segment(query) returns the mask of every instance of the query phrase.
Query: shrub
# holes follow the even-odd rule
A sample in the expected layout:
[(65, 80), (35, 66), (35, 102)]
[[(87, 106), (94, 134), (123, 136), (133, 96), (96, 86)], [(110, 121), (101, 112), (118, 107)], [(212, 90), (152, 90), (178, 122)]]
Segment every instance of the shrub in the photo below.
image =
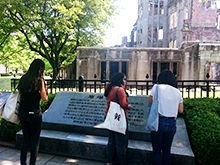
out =
[(41, 108), (42, 108), (42, 112), (44, 112), (48, 109), (56, 95), (57, 94), (50, 94), (48, 95), (48, 99), (45, 103), (42, 99), (40, 102)]
[(17, 132), (21, 130), (21, 126), (20, 122), (19, 124), (14, 124), (7, 121), (1, 117), (0, 120), (0, 139), (4, 141), (15, 141), (16, 133)]
[[(11, 123), (7, 121), (1, 117), (0, 120), (0, 140), (7, 141), (15, 141), (16, 137), (16, 133), (21, 130), (21, 125), (20, 123), (16, 125), (16, 124)], [(41, 99), (40, 103), (43, 112), (48, 109), (53, 100), (56, 95), (57, 94), (49, 94), (48, 96), (48, 100), (45, 102), (44, 103)]]
[(2, 73), (0, 74), (3, 78), (4, 77), (12, 76), (14, 74), (12, 73)]
[(197, 164), (218, 164), (220, 161), (220, 121), (219, 111), (220, 103), (220, 99), (200, 98), (202, 99), (184, 99), (184, 116), (186, 123), (190, 140), (192, 148), (196, 157), (196, 160)]

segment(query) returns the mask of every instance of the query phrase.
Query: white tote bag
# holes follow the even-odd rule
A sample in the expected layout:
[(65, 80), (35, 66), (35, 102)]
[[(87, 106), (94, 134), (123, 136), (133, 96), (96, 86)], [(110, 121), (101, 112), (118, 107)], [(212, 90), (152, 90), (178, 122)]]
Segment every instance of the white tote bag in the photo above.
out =
[[(126, 133), (127, 126), (126, 121), (125, 112), (124, 114), (124, 109), (122, 109), (118, 103), (110, 101), (110, 106), (105, 120), (103, 124), (103, 127), (109, 130), (120, 133), (125, 135)], [(117, 88), (116, 95), (116, 101), (117, 99), (117, 93), (118, 89)]]
[(110, 102), (110, 106), (108, 112), (108, 113), (105, 120), (103, 124), (103, 127), (112, 131), (124, 134), (125, 136), (127, 126), (126, 125), (126, 119), (124, 111), (120, 106), (120, 105), (115, 102)]
[(18, 124), (20, 121), (18, 115), (18, 111), (20, 104), (20, 93), (18, 92), (19, 93), (12, 92), (7, 101), (4, 107), (2, 117), (6, 120), (13, 123)]

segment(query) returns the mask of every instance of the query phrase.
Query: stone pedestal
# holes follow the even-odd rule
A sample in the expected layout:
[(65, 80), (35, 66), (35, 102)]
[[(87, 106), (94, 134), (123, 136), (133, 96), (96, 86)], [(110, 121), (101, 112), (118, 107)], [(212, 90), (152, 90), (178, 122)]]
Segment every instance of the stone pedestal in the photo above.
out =
[[(43, 115), (43, 129), (41, 133), (41, 138), (39, 151), (41, 152), (66, 156), (102, 161), (106, 161), (106, 147), (108, 139), (108, 131), (102, 128), (102, 124), (104, 121), (104, 114), (106, 107), (106, 100), (103, 94), (89, 93), (60, 92), (58, 93), (48, 110)], [(128, 124), (129, 122), (129, 140), (127, 156), (128, 163), (133, 165), (152, 164), (151, 160), (152, 154), (152, 149), (150, 141), (150, 134), (145, 130), (148, 114), (148, 109), (147, 105), (148, 101), (148, 96), (129, 96), (129, 103), (133, 105), (133, 110), (129, 111)], [(174, 164), (185, 165), (185, 164), (189, 165), (194, 164), (194, 155), (191, 149), (184, 121), (182, 118), (178, 118), (177, 123), (177, 132), (174, 139), (171, 151), (172, 153), (172, 160)], [(16, 147), (20, 148), (22, 137), (22, 133), (21, 131), (16, 134)]]

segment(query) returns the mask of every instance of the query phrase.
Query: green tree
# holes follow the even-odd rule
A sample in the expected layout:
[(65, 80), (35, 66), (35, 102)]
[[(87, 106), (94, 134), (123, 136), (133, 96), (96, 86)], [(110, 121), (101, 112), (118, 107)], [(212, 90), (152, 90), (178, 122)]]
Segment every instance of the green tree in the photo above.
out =
[[(53, 69), (53, 78), (57, 77), (62, 64), (71, 62), (75, 59), (77, 47), (82, 46), (101, 46), (103, 42), (103, 38), (105, 30), (110, 24), (111, 18), (115, 15), (117, 7), (116, 2), (119, 0), (36, 0), (10, 0), (6, 1), (1, 1), (0, 4), (1, 11), (0, 16), (0, 26), (4, 29), (10, 29), (10, 32), (20, 32), (24, 35), (30, 50), (36, 52), (43, 57), (48, 60)], [(9, 22), (5, 26), (4, 22)], [(10, 25), (10, 28), (6, 27)]]
[(17, 33), (13, 33), (7, 37), (4, 41), (4, 45), (3, 43), (0, 47), (0, 57), (1, 63), (5, 65), (6, 68), (9, 68), (13, 70), (17, 73), (18, 70), (21, 70), (26, 71), (29, 66), (29, 65), (31, 62), (36, 56), (40, 57), (42, 57), (36, 54), (38, 53), (33, 52), (30, 50), (29, 50), (25, 39), (22, 34)]

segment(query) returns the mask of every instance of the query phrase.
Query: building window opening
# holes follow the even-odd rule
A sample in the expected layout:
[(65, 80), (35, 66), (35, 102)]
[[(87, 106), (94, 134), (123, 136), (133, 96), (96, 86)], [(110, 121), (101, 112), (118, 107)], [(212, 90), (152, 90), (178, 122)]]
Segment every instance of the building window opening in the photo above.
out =
[(101, 62), (101, 80), (106, 80), (106, 62)]
[(215, 1), (217, 9), (220, 9), (220, 1), (216, 1), (216, 3)]
[(135, 29), (134, 34), (134, 42), (138, 41), (137, 40), (137, 31)]
[(173, 29), (174, 25), (174, 16), (173, 12), (170, 16), (170, 29)]
[(152, 15), (152, 10), (153, 6), (152, 2), (150, 2), (148, 12), (149, 10), (149, 15)]
[(153, 65), (153, 81), (156, 81), (157, 79), (157, 62), (154, 62)]
[(217, 18), (217, 29), (220, 29), (220, 15), (218, 15)]
[(220, 80), (220, 72), (219, 74), (220, 68), (220, 63), (218, 62), (207, 62), (206, 65), (206, 73), (209, 73), (210, 77), (209, 79), (212, 80)]
[(158, 1), (154, 1), (154, 15), (157, 15), (158, 13)]
[(208, 2), (203, 2), (202, 4), (205, 9), (208, 9), (213, 6), (212, 5), (211, 1), (206, 1)]
[(153, 41), (157, 41), (158, 35), (157, 27), (154, 27), (153, 30)]
[[(110, 61), (110, 79), (115, 73), (120, 72), (124, 73), (127, 77), (127, 62), (121, 62), (121, 66), (120, 67), (119, 62), (116, 62)], [(106, 64), (105, 63), (104, 65), (105, 61), (103, 64), (103, 68)]]
[(163, 40), (163, 27), (160, 27), (158, 33), (158, 40)]
[(173, 42), (173, 48), (177, 48), (177, 41), (175, 39)]
[(184, 14), (184, 19), (189, 19), (188, 7), (185, 7), (184, 11), (185, 9)]
[(169, 62), (163, 62), (165, 63), (160, 63), (161, 67), (161, 72), (164, 70), (168, 69), (169, 71)]
[(169, 43), (169, 48), (172, 48), (173, 46), (173, 41), (171, 39)]
[(173, 16), (174, 20), (174, 23), (173, 24), (174, 28), (177, 27), (178, 20), (178, 16), (177, 12), (174, 12), (174, 18)]
[(148, 41), (151, 42), (152, 40), (152, 32), (151, 34), (152, 28), (150, 26), (148, 29)]
[(177, 73), (178, 71), (177, 66), (178, 66), (177, 62), (169, 63), (171, 62), (153, 62), (153, 81), (156, 81), (157, 80), (157, 76), (159, 75), (156, 75), (160, 73), (164, 70), (172, 70), (173, 73), (175, 77), (177, 77)]
[(119, 72), (119, 62), (110, 62), (110, 79), (115, 73)]
[(122, 72), (123, 73), (127, 76), (127, 62), (122, 62), (122, 70), (121, 68)]
[[(149, 10), (149, 15), (157, 15), (158, 13), (158, 9), (159, 5), (158, 6), (158, 1), (153, 1), (155, 2), (150, 2), (149, 5), (148, 12)], [(160, 13), (159, 14), (163, 14), (164, 10), (163, 12), (163, 3), (161, 3), (160, 6), (159, 11)]]
[(173, 64), (173, 73), (176, 79), (177, 75), (177, 63), (175, 61)]
[(139, 14), (138, 12), (138, 18), (141, 18), (143, 15), (143, 4), (142, 2), (140, 6), (139, 4), (139, 11), (138, 9)]
[(164, 13), (164, 6), (163, 1), (160, 1), (160, 15), (163, 15)]

